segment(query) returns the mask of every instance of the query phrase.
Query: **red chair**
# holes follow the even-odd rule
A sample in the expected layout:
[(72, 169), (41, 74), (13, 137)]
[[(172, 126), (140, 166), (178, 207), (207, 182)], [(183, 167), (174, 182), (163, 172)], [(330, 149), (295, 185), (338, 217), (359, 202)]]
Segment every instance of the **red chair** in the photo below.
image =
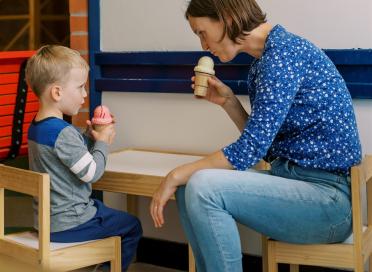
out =
[[(27, 59), (35, 53), (35, 51), (14, 51), (12, 52), (0, 52), (0, 161), (7, 158), (15, 158), (16, 155), (27, 155), (27, 132), (30, 124), (38, 109), (39, 105), (37, 98), (32, 92), (30, 88), (26, 88), (27, 92), (24, 110), (23, 113), (20, 108), (16, 107), (17, 93), (22, 91), (22, 87), (26, 86), (24, 79), (24, 71), (21, 70), (24, 66)], [(18, 119), (14, 119), (17, 113), (22, 115), (17, 117), (21, 119), (21, 124)], [(22, 125), (15, 128), (15, 124)], [(13, 152), (15, 148), (17, 151)]]

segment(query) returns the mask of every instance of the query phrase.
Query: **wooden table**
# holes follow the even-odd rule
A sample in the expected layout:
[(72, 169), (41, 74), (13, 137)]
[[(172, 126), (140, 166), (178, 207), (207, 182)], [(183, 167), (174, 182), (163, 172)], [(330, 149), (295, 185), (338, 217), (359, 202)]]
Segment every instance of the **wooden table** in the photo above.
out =
[[(183, 164), (195, 161), (202, 158), (202, 156), (178, 153), (158, 151), (152, 151), (136, 149), (127, 149), (109, 154), (105, 172), (103, 176), (98, 182), (93, 185), (93, 189), (103, 191), (124, 193), (128, 195), (128, 212), (136, 214), (137, 210), (136, 197), (141, 196), (152, 197), (153, 193), (160, 183), (169, 172), (176, 167)], [(195, 272), (195, 261), (189, 245), (189, 271)]]

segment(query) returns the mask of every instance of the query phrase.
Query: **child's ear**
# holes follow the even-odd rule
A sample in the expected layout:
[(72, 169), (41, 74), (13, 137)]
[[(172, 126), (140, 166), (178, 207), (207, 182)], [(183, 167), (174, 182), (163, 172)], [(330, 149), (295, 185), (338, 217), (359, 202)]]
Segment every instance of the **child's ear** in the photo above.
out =
[(50, 88), (50, 94), (52, 99), (57, 102), (61, 100), (62, 94), (62, 90), (61, 86), (57, 85), (52, 85)]

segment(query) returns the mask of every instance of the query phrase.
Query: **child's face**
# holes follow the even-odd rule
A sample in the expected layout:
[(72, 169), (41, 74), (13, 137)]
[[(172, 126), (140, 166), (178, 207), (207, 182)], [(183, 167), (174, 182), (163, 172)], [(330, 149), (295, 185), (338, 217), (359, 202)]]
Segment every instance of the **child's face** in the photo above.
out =
[(79, 110), (84, 102), (84, 99), (87, 95), (85, 88), (86, 80), (87, 82), (88, 70), (81, 68), (72, 68), (68, 77), (66, 81), (62, 85), (62, 98), (59, 103), (60, 105), (60, 109), (62, 113), (70, 116), (75, 115), (79, 112)]

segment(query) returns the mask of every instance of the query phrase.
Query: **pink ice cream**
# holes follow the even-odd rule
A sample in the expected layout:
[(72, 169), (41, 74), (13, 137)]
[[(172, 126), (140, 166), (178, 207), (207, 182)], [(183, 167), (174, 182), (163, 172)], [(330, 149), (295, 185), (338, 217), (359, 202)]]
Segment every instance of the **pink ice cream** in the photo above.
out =
[(110, 111), (106, 106), (102, 105), (99, 106), (95, 108), (94, 113), (92, 120), (92, 124), (95, 125), (107, 125), (113, 122), (112, 117), (110, 113)]

